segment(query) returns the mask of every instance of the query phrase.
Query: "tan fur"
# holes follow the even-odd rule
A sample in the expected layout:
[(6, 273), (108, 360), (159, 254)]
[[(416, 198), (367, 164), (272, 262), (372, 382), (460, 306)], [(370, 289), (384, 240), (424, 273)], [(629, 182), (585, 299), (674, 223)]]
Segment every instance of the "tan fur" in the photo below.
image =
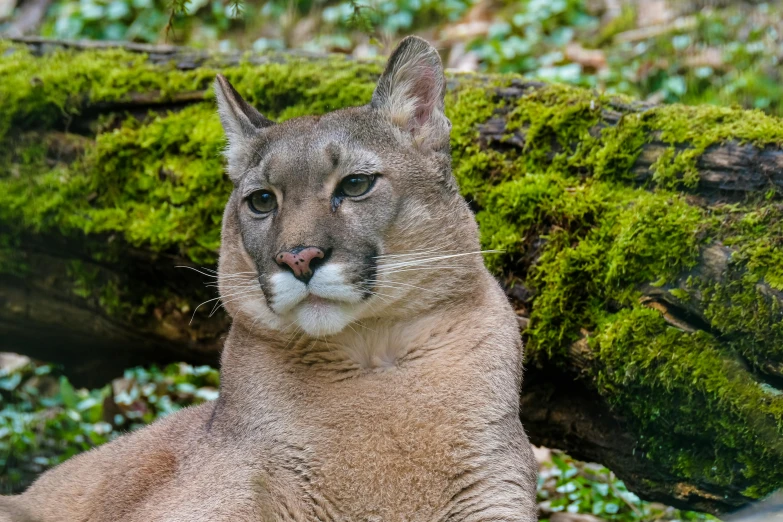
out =
[[(447, 120), (443, 114), (443, 75), (437, 53), (424, 41), (410, 37), (395, 51), (370, 105), (274, 125), (244, 103), (222, 77), (215, 88), (228, 138), (229, 175), (236, 186), (225, 211), (219, 274), (224, 305), (234, 320), (223, 352), (220, 399), (187, 410), (70, 460), (43, 475), (20, 497), (0, 498), (0, 521), (154, 521), (534, 521), (536, 465), (518, 415), (523, 356), (515, 316), (498, 285), (481, 263), (476, 224), (450, 173)], [(275, 253), (302, 246), (315, 246), (329, 253), (306, 287), (274, 262)], [(368, 195), (335, 203), (335, 186), (358, 168), (380, 173)], [(251, 213), (244, 198), (259, 188), (275, 192), (279, 208), (263, 217)]]

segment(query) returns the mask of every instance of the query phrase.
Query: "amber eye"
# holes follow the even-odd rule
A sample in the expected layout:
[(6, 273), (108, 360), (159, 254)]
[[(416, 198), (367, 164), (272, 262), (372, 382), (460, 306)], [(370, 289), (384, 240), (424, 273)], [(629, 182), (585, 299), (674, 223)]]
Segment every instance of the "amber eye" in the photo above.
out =
[(337, 194), (348, 197), (357, 197), (363, 195), (369, 191), (373, 184), (375, 177), (374, 175), (357, 174), (353, 174), (344, 178), (340, 183)]
[(260, 190), (252, 193), (247, 199), (250, 210), (257, 214), (263, 214), (273, 211), (277, 206), (277, 202), (274, 193), (266, 190)]

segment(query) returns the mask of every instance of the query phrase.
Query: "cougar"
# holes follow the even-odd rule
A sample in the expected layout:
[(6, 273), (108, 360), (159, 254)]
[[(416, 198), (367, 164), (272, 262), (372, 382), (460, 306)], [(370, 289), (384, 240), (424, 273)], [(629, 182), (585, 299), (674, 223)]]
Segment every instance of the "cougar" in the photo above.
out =
[(368, 105), (273, 123), (246, 102), (222, 75), (214, 82), (219, 114), (227, 139), (227, 172), (234, 186), (223, 217), (218, 280), (221, 299), (233, 322), (222, 354), (219, 399), (186, 409), (69, 460), (42, 475), (22, 496), (0, 498), (0, 520), (9, 521), (149, 522), (154, 521), (536, 521), (536, 463), (518, 414), (523, 352), (517, 319), (502, 289), (483, 264), (476, 222), (451, 173), (449, 135), (451, 126), (444, 112), (445, 78), (438, 52), (422, 39), (409, 36), (393, 52)]

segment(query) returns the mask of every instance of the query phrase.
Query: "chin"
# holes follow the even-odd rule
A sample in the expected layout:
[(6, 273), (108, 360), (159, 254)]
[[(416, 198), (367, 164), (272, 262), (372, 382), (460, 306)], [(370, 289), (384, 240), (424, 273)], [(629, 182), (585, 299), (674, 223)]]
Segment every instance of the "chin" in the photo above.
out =
[(314, 337), (334, 335), (346, 328), (353, 321), (355, 305), (319, 299), (301, 303), (293, 312), (295, 323), (307, 334)]

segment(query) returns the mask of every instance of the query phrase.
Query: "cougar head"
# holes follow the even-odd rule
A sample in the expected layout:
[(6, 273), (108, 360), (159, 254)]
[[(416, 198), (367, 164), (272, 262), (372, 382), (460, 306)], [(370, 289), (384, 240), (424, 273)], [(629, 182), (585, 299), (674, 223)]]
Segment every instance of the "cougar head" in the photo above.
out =
[(484, 269), (479, 255), (463, 255), (478, 251), (477, 229), (471, 211), (459, 194), (451, 172), (449, 144), (450, 123), (444, 113), (445, 78), (437, 51), (423, 40), (409, 36), (393, 53), (368, 105), (273, 124), (248, 104), (222, 75), (215, 82), (220, 119), (226, 132), (228, 173), (235, 186), (224, 214), (219, 272), (221, 298), (232, 318), (279, 331), (299, 328), (312, 337), (337, 334), (355, 321), (381, 317), (402, 317), (420, 313), (468, 289), (476, 271)]

